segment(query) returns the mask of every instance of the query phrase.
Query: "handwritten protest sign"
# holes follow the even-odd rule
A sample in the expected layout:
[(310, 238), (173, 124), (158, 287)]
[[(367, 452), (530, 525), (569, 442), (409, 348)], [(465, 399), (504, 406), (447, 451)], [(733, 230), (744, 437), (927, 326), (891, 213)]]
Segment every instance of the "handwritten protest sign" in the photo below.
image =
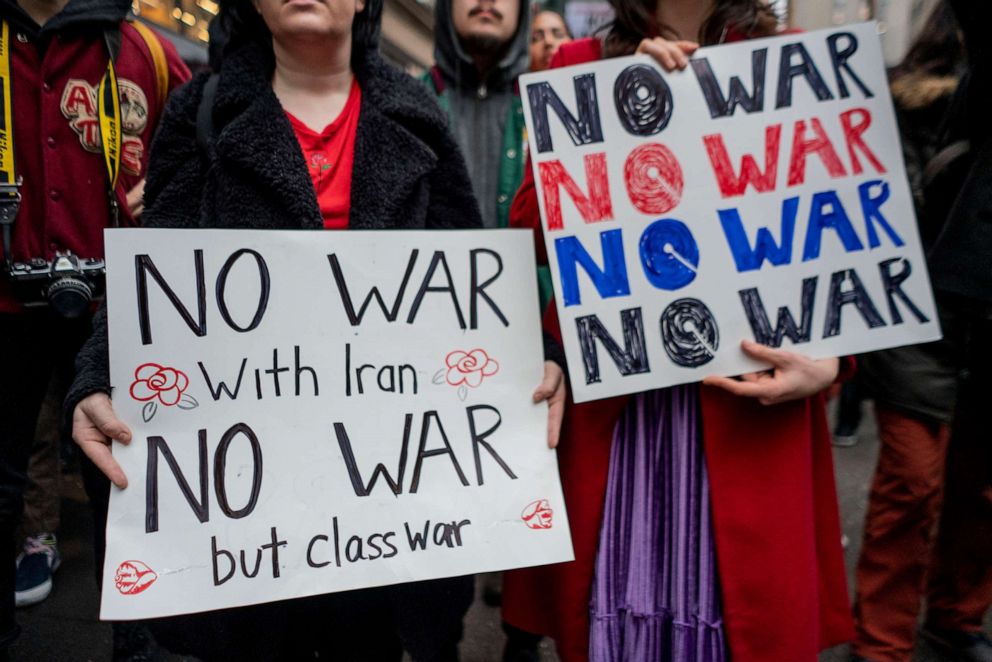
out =
[(531, 155), (574, 397), (579, 402), (699, 380), (710, 374), (734, 375), (760, 367), (742, 354), (739, 342), (745, 338), (823, 358), (933, 340), (940, 334), (918, 234), (878, 38), (873, 23), (698, 50), (684, 72), (665, 73), (647, 56), (614, 59), (526, 76), (521, 79)]
[(131, 444), (114, 451), (131, 484), (111, 495), (101, 616), (106, 619), (134, 619), (200, 611), (350, 589), (571, 560), (572, 552), (554, 453), (546, 445), (546, 406), (530, 402), (544, 372), (532, 240), (527, 232), (283, 232), (144, 230), (107, 231), (109, 329), (114, 408), (135, 434)]

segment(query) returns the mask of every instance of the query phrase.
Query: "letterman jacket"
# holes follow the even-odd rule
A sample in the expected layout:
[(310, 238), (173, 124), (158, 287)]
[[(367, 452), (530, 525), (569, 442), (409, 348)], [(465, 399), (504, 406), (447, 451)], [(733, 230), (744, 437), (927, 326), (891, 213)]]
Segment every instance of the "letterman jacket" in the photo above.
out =
[[(36, 257), (51, 260), (56, 251), (70, 251), (82, 258), (103, 257), (103, 231), (110, 221), (108, 179), (99, 128), (96, 94), (110, 58), (103, 36), (106, 29), (120, 26), (121, 46), (115, 65), (120, 93), (122, 136), (120, 172), (115, 192), (120, 209), (120, 225), (134, 225), (125, 205), (125, 195), (144, 178), (150, 142), (166, 101), (157, 97), (156, 67), (148, 46), (135, 28), (125, 20), (131, 0), (71, 0), (63, 10), (40, 27), (12, 0), (0, 0), (0, 16), (9, 23), (14, 155), (16, 174), (23, 178), (21, 206), (13, 227), (12, 258), (21, 261)], [(190, 73), (169, 42), (160, 38), (168, 66), (170, 91), (190, 78)], [(0, 313), (22, 312), (5, 277), (0, 276)]]

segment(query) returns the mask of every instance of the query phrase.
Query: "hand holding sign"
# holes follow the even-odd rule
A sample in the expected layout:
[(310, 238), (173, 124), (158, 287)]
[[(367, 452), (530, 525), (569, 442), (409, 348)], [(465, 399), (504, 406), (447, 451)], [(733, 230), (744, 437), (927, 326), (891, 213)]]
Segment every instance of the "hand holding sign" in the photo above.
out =
[(80, 401), (73, 412), (72, 425), (72, 437), (83, 452), (106, 477), (117, 487), (123, 489), (127, 487), (127, 477), (112, 454), (110, 446), (114, 440), (125, 445), (131, 441), (131, 433), (128, 427), (118, 419), (113, 409), (110, 397), (104, 393), (94, 393)]
[(635, 53), (650, 55), (667, 71), (671, 71), (684, 69), (689, 63), (688, 56), (692, 55), (699, 47), (698, 43), (691, 41), (671, 41), (661, 37), (655, 37), (642, 40)]
[(551, 361), (545, 361), (544, 368), (544, 377), (541, 383), (533, 395), (533, 400), (536, 404), (545, 400), (548, 404), (548, 426), (547, 437), (548, 447), (552, 449), (557, 448), (566, 404), (566, 387), (564, 374), (560, 366)]
[(756, 360), (773, 365), (771, 370), (744, 374), (738, 379), (712, 376), (704, 379), (703, 384), (721, 388), (739, 396), (757, 398), (762, 404), (772, 405), (807, 397), (823, 390), (833, 383), (839, 373), (839, 359), (833, 358), (814, 360), (800, 354), (764, 346), (744, 339), (741, 344), (744, 353)]

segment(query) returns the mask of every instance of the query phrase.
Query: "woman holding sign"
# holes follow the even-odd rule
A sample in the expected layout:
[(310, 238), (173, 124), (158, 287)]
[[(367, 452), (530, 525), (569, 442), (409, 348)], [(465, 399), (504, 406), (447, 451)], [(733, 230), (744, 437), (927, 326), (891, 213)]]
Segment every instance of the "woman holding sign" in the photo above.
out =
[[(837, 359), (817, 360), (745, 341), (742, 352), (772, 367), (766, 371), (736, 378), (708, 378), (704, 382), (568, 407), (559, 458), (577, 562), (507, 573), (504, 592), (504, 619), (518, 628), (554, 636), (562, 660), (734, 660), (740, 662), (815, 660), (819, 650), (852, 637), (830, 445), (822, 391), (837, 379), (843, 363)], [(550, 66), (559, 67), (637, 53), (649, 54), (667, 71), (685, 69), (698, 44), (714, 44), (776, 34), (779, 28), (773, 12), (761, 0), (611, 0), (617, 17), (601, 39), (585, 39), (562, 46)], [(533, 172), (529, 168), (512, 210), (513, 223), (540, 231), (541, 223)], [(555, 307), (550, 307), (546, 326), (559, 330)], [(538, 254), (545, 257), (543, 240), (538, 236)]]
[[(171, 98), (154, 147), (145, 196), (145, 225), (164, 228), (341, 229), (438, 229), (482, 227), (465, 166), (440, 109), (420, 84), (382, 60), (376, 49), (383, 0), (222, 0), (220, 18), (228, 36), (218, 75), (201, 74)], [(186, 629), (201, 636), (188, 647), (200, 658), (243, 659), (307, 659), (317, 652), (332, 659), (400, 659), (404, 647), (415, 660), (456, 660), (462, 618), (473, 597), (473, 578), (461, 577), (372, 589), (170, 620), (156, 631)], [(127, 487), (127, 479), (109, 452), (111, 440), (128, 443), (132, 434), (115, 415), (110, 402), (106, 314), (98, 316), (95, 333), (78, 358), (79, 374), (67, 402), (73, 410), (73, 435), (87, 456), (119, 489)], [(554, 367), (542, 392), (562, 403), (561, 370)]]

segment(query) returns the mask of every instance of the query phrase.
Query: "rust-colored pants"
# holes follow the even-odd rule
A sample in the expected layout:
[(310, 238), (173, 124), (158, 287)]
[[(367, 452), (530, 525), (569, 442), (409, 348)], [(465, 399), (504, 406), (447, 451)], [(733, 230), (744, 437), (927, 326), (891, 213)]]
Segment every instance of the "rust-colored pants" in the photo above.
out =
[(992, 602), (992, 459), (992, 442), (980, 415), (992, 401), (973, 389), (963, 388), (952, 440), (948, 425), (928, 423), (877, 404), (876, 411), (881, 447), (866, 519), (863, 545), (857, 568), (855, 653), (876, 662), (906, 662), (912, 657), (922, 598), (928, 599), (927, 622), (938, 628), (973, 631), (981, 630), (983, 614)]

